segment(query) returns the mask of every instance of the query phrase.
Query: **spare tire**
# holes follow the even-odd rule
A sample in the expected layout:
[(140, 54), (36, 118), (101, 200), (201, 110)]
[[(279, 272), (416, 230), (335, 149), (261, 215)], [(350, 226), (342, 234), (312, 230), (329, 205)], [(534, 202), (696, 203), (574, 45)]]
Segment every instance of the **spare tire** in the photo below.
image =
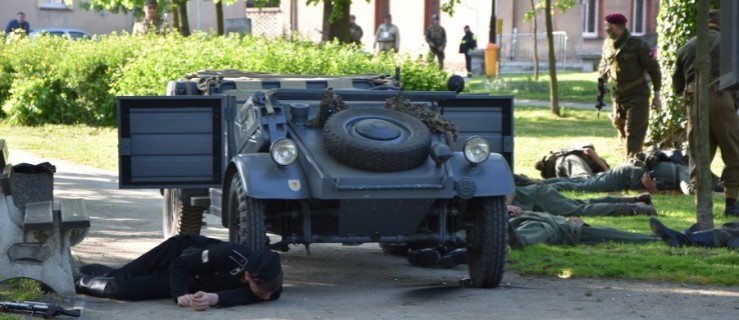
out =
[(430, 146), (431, 135), (429, 130), (420, 120), (407, 114), (393, 110), (385, 109), (354, 108), (335, 113), (326, 122), (323, 129), (323, 140), (326, 151), (337, 160), (347, 165), (358, 169), (381, 172), (389, 172), (407, 170), (419, 166), (428, 158)]

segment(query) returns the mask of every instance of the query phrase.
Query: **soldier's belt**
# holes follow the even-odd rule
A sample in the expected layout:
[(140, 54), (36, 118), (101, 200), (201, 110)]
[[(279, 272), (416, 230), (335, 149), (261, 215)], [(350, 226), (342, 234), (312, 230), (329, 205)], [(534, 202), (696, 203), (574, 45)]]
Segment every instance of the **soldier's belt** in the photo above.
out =
[(617, 94), (625, 92), (642, 84), (646, 82), (644, 76), (642, 76), (623, 84), (625, 85), (617, 85), (616, 89), (615, 87), (613, 91)]

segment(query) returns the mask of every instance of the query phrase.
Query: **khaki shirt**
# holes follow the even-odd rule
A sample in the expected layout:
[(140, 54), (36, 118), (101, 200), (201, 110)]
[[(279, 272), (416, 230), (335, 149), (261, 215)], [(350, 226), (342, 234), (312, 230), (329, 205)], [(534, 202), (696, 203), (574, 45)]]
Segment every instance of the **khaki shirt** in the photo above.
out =
[(602, 57), (599, 70), (604, 78), (611, 81), (613, 89), (612, 94), (615, 98), (644, 93), (648, 90), (644, 73), (648, 73), (652, 83), (654, 91), (660, 91), (662, 86), (661, 79), (661, 73), (659, 65), (657, 61), (649, 56), (649, 46), (647, 42), (639, 37), (632, 36), (628, 30), (624, 30), (624, 32), (618, 39), (614, 40), (609, 38), (604, 41)]
[(399, 43), (400, 39), (399, 30), (394, 24), (387, 25), (383, 23), (378, 28), (376, 34), (376, 42), (387, 43), (392, 43), (392, 46), (396, 52), (399, 50)]
[(166, 33), (167, 23), (160, 19), (156, 19), (150, 22), (145, 19), (142, 19), (134, 24), (132, 34), (138, 35), (142, 35), (151, 32), (155, 32), (158, 34), (162, 34)]
[(430, 46), (435, 47), (439, 47), (446, 46), (447, 40), (445, 29), (439, 25), (433, 25), (429, 26), (426, 32), (426, 41)]

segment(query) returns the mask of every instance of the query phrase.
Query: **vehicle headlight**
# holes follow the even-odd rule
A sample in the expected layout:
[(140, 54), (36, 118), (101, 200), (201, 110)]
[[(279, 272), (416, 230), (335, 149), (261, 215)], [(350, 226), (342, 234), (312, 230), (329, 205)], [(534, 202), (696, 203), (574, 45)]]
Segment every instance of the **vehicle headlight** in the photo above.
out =
[(471, 136), (466, 142), (464, 146), (464, 156), (470, 163), (475, 164), (479, 164), (485, 161), (489, 158), (490, 154), (490, 148), (486, 140), (478, 136)]
[(292, 140), (284, 138), (285, 139), (280, 139), (273, 143), (270, 149), (270, 153), (273, 161), (277, 164), (281, 166), (286, 166), (292, 164), (297, 158), (298, 154), (298, 150), (295, 144)]

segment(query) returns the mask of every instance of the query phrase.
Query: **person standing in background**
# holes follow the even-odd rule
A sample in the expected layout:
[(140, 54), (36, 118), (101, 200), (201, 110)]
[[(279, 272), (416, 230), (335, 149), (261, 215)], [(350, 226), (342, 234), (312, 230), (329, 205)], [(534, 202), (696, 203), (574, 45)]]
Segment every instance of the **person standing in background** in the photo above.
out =
[(438, 14), (433, 14), (431, 21), (431, 26), (428, 27), (426, 31), (425, 37), (430, 49), (432, 57), (432, 59), (435, 55), (438, 60), (439, 65), (442, 70), (444, 67), (444, 51), (446, 46), (447, 40), (445, 29), (439, 24), (439, 18)]
[(459, 52), (465, 55), (467, 75), (469, 77), (472, 75), (471, 70), (471, 59), (470, 51), (477, 49), (477, 40), (476, 36), (471, 32), (470, 28), (467, 24), (463, 29), (465, 33), (461, 41), (459, 48)]
[(378, 28), (376, 32), (376, 38), (374, 43), (373, 48), (377, 47), (379, 43), (379, 52), (392, 52), (397, 53), (399, 50), (399, 40), (400, 42), (399, 29), (392, 22), (392, 18), (390, 14), (386, 14), (383, 19), (383, 22)]

